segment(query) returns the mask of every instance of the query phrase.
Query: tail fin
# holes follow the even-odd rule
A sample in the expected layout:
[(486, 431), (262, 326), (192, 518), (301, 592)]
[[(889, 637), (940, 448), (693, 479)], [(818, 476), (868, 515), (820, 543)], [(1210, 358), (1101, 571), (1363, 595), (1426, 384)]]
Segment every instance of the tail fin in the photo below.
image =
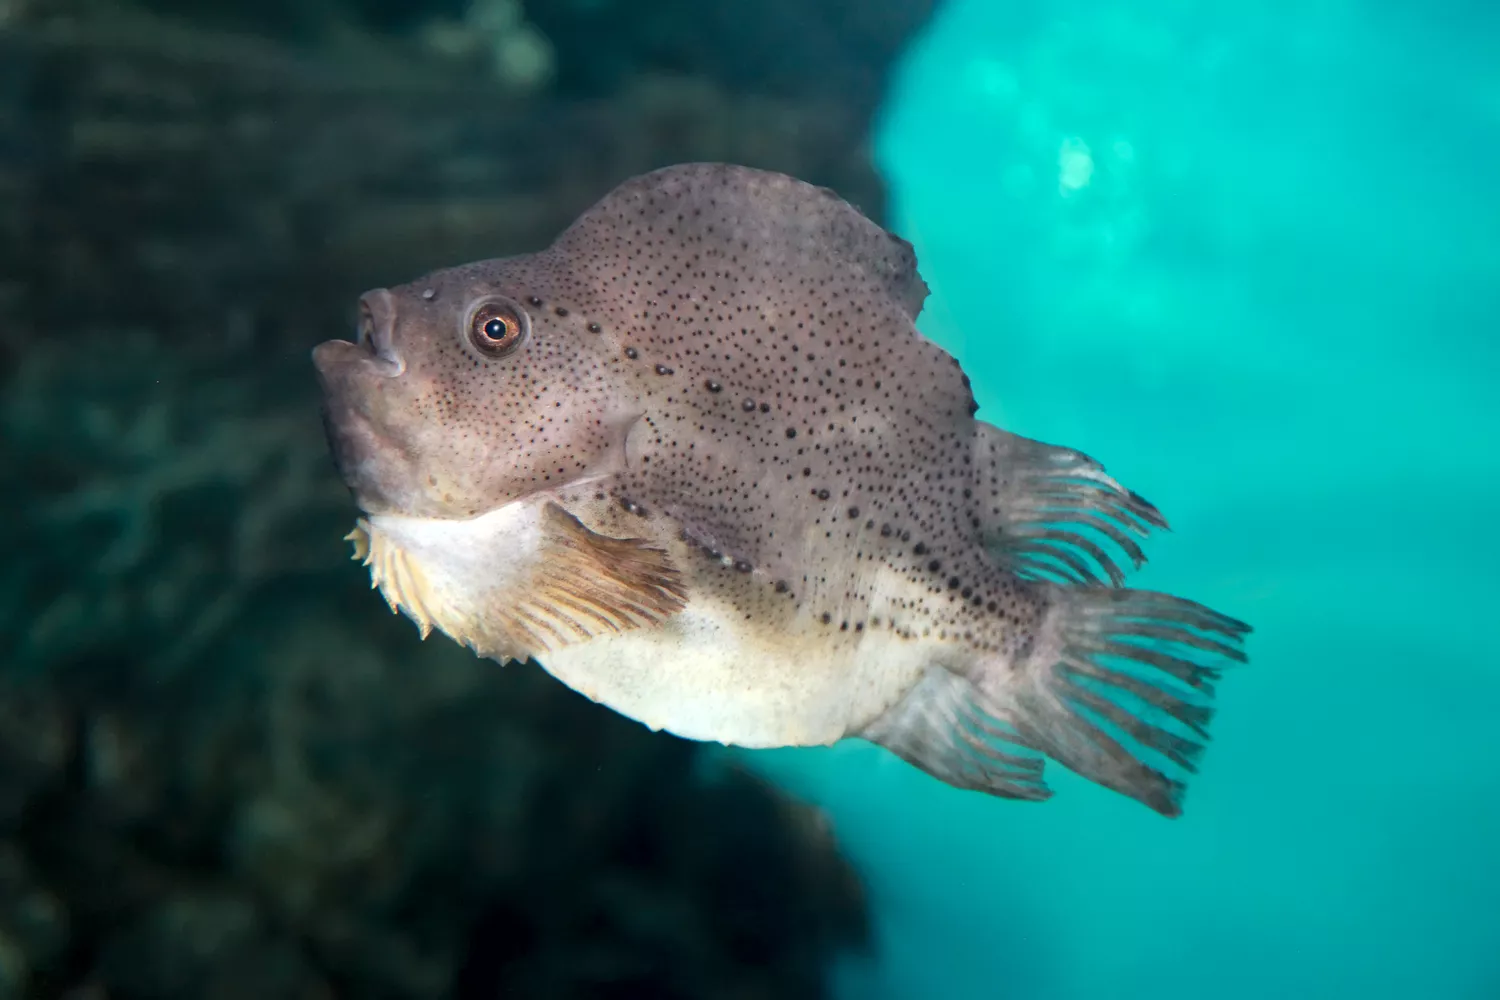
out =
[(1193, 602), (1154, 592), (1095, 586), (1043, 585), (1050, 607), (1028, 650), (1016, 659), (993, 657), (960, 676), (936, 665), (899, 701), (859, 733), (947, 784), (1012, 799), (1044, 800), (1052, 794), (1043, 780), (1043, 754), (1097, 783), (1128, 796), (1171, 818), (1180, 814), (1186, 785), (1206, 744), (1215, 683), (1226, 667), (1247, 661), (1242, 645), (1249, 626)]
[(1215, 683), (1228, 665), (1246, 662), (1242, 641), (1250, 626), (1190, 601), (1151, 591), (1048, 585), (1050, 608), (1030, 652), (1015, 662), (995, 661), (973, 680), (978, 691), (1013, 728), (1018, 742), (1046, 754), (1082, 776), (1132, 798), (1167, 816), (1179, 816), (1187, 777), (1195, 772), (1207, 739)]

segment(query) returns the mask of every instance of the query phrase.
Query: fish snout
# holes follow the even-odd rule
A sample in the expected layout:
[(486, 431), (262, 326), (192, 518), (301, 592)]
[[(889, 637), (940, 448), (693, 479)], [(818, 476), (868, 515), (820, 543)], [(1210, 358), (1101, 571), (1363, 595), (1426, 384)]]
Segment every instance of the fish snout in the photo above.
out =
[(354, 341), (335, 339), (318, 344), (313, 351), (313, 362), (327, 390), (332, 383), (372, 376), (397, 377), (406, 371), (406, 360), (396, 347), (394, 334), (397, 312), (394, 298), (387, 290), (381, 289), (364, 294), (359, 301), (359, 316)]
[(405, 361), (395, 347), (395, 329), (397, 321), (397, 307), (395, 297), (386, 289), (382, 288), (366, 292), (359, 300), (360, 315), (356, 344), (382, 363), (384, 373), (393, 376), (401, 374), (405, 369)]

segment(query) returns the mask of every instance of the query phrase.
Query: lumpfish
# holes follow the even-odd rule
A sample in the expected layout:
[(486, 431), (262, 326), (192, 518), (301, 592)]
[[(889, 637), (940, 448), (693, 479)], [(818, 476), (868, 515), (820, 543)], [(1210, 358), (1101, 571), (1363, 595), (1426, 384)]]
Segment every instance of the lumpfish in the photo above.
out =
[(722, 164), (686, 164), (623, 182), (538, 253), (458, 266), (361, 297), (357, 339), (325, 342), (314, 350), (332, 454), (363, 513), (350, 537), (388, 603), (414, 620), (501, 662), (533, 658), (569, 687), (644, 724), (689, 738), (755, 748), (831, 744), (848, 736), (873, 741), (947, 784), (1019, 800), (1046, 799), (1045, 758), (1173, 817), (1206, 742), (1215, 681), (1244, 655), (1245, 624), (1189, 600), (1123, 586), (1123, 566), (1144, 561), (1139, 539), (1166, 524), (1159, 511), (1081, 452), (1020, 437), (981, 421), (961, 366), (914, 326), (927, 294), (912, 248), (829, 191), (779, 174)]

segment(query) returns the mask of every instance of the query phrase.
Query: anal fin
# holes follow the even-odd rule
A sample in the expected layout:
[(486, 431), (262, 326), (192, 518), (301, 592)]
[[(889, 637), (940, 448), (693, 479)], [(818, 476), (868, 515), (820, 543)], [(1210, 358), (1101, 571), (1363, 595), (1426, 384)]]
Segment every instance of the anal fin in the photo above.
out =
[(986, 547), (1005, 567), (1023, 577), (1068, 584), (1109, 582), (1117, 587), (1124, 581), (1123, 561), (1137, 568), (1146, 560), (1139, 543), (1153, 528), (1166, 529), (1168, 523), (1154, 506), (1107, 475), (1099, 463), (1075, 450), (1044, 444), (980, 422), (975, 444), (971, 513)]
[(980, 791), (1003, 798), (1036, 801), (1048, 799), (1052, 794), (1043, 781), (1044, 759), (1021, 743), (1015, 731), (983, 703), (984, 699), (969, 681), (940, 667), (929, 667), (915, 687), (859, 734), (941, 781), (962, 789)]

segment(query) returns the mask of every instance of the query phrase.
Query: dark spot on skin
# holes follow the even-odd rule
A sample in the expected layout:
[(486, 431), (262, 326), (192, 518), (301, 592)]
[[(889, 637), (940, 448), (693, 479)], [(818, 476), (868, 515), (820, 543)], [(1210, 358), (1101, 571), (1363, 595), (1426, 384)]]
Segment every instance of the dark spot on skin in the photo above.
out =
[[(419, 300), (401, 319), (435, 326), (414, 366), (447, 375), (410, 388), (413, 426), (441, 423), (451, 431), (416, 474), (470, 464), (477, 453), (504, 455), (492, 478), (507, 491), (556, 493), (569, 507), (600, 492), (601, 532), (640, 536), (655, 528), (733, 619), (744, 614), (773, 628), (771, 608), (792, 618), (909, 641), (973, 628), (986, 653), (1002, 650), (1008, 659), (1035, 612), (1028, 593), (974, 550), (1002, 516), (1008, 472), (997, 451), (977, 441), (956, 361), (912, 333), (910, 311), (917, 288), (911, 248), (890, 238), (839, 202), (807, 204), (803, 187), (766, 187), (733, 171), (687, 167), (596, 207), (552, 253), (500, 261), (417, 282), (397, 295)], [(465, 296), (475, 280), (532, 321), (527, 348), (513, 362), (490, 364), (454, 349), (448, 299)], [(620, 394), (641, 396), (627, 463), (615, 410)], [(454, 516), (486, 510), (492, 498), (458, 490)], [(990, 614), (969, 607), (976, 591), (997, 608)], [(430, 281), (440, 300), (423, 306), (419, 294)], [(601, 350), (566, 339), (583, 330)], [(648, 361), (644, 370), (620, 368), (618, 360)], [(766, 601), (765, 583), (790, 603)], [(965, 595), (943, 584), (958, 573)], [(899, 581), (896, 594), (883, 592), (887, 575)], [(668, 377), (639, 384), (643, 370)], [(423, 491), (437, 498), (447, 477)], [(716, 401), (732, 388), (741, 403)]]
[(951, 589), (957, 589), (961, 581), (957, 576), (948, 578), (948, 587)]
[(938, 572), (941, 568), (941, 564), (940, 560), (934, 559), (927, 564), (927, 567), (930, 572)]

